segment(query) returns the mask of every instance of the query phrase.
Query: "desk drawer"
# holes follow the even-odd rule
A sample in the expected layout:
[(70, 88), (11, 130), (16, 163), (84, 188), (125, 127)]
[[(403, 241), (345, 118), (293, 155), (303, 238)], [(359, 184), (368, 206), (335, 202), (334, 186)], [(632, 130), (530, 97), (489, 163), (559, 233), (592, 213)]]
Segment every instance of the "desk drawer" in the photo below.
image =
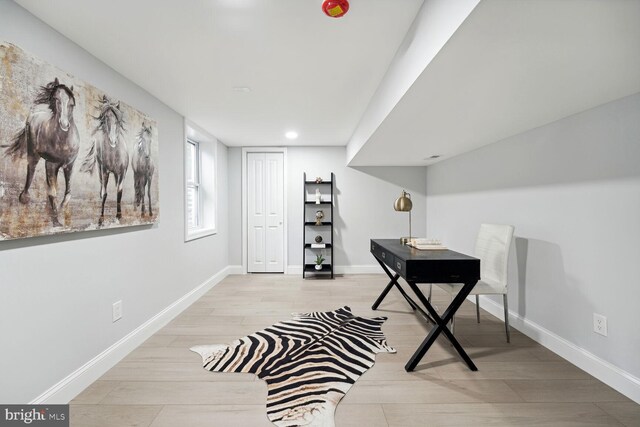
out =
[(402, 271), (404, 277), (408, 280), (414, 280), (422, 282), (439, 283), (464, 283), (479, 280), (479, 260), (458, 261), (454, 260), (440, 260), (431, 262), (428, 264), (423, 264), (413, 261), (407, 261), (406, 269)]
[(387, 265), (395, 269), (394, 262), (394, 256), (386, 250), (375, 243), (371, 241), (371, 251), (375, 256), (381, 260)]
[(406, 262), (396, 257), (394, 260), (393, 269), (403, 277), (406, 277)]

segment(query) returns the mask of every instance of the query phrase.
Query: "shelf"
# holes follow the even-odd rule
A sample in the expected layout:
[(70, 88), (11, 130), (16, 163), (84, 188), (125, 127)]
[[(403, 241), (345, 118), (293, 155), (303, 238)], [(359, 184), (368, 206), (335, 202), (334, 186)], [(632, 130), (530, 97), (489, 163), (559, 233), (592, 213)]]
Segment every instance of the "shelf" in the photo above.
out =
[[(303, 250), (303, 264), (302, 275), (303, 279), (310, 275), (316, 278), (334, 278), (334, 271), (333, 264), (335, 263), (333, 242), (334, 238), (333, 222), (334, 214), (334, 206), (333, 202), (335, 195), (334, 191), (335, 179), (335, 174), (332, 172), (328, 181), (317, 182), (310, 179), (305, 172), (303, 175), (303, 228), (302, 232)], [(315, 269), (316, 263), (307, 264), (306, 262), (309, 255), (325, 254), (327, 263), (322, 265), (320, 270)], [(321, 242), (325, 247), (316, 248), (312, 247), (314, 239), (320, 231), (322, 238), (331, 243)], [(314, 213), (323, 212), (327, 217), (317, 218), (321, 220), (326, 218), (327, 220), (316, 223)], [(316, 187), (315, 194), (310, 194), (314, 186)], [(322, 190), (316, 188), (322, 185)], [(315, 227), (324, 227), (319, 230)], [(314, 234), (307, 237), (308, 233)], [(321, 200), (318, 204), (315, 200)], [(306, 227), (312, 227), (308, 231)], [(307, 243), (310, 239), (313, 242)]]
[(307, 272), (320, 273), (331, 273), (331, 264), (322, 264), (322, 270), (316, 270), (315, 268), (315, 264), (305, 264), (304, 270)]

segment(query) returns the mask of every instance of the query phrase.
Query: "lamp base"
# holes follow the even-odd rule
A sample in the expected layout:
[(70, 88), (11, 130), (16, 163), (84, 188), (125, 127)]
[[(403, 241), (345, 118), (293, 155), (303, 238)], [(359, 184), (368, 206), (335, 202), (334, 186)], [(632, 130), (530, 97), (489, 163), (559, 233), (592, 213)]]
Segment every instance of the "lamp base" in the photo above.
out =
[(411, 237), (401, 237), (400, 239), (400, 243), (403, 245), (410, 243), (411, 239)]

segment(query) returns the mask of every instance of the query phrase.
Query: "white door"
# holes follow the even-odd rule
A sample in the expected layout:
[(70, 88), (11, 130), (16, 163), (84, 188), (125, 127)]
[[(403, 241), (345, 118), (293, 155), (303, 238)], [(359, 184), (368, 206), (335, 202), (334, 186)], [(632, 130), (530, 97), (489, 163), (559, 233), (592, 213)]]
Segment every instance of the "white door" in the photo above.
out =
[(248, 272), (284, 272), (284, 183), (284, 169), (283, 153), (247, 153), (247, 184), (248, 254)]

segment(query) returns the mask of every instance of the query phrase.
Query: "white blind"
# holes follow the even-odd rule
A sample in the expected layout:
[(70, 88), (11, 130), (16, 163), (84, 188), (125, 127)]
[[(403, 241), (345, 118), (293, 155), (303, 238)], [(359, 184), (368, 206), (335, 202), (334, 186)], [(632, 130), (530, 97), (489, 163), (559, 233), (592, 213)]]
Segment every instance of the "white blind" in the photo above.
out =
[(200, 225), (200, 213), (199, 174), (199, 167), (200, 163), (199, 156), (199, 150), (198, 143), (188, 140), (187, 142), (185, 172), (187, 184), (186, 193), (186, 198), (187, 220), (188, 228), (198, 228)]

